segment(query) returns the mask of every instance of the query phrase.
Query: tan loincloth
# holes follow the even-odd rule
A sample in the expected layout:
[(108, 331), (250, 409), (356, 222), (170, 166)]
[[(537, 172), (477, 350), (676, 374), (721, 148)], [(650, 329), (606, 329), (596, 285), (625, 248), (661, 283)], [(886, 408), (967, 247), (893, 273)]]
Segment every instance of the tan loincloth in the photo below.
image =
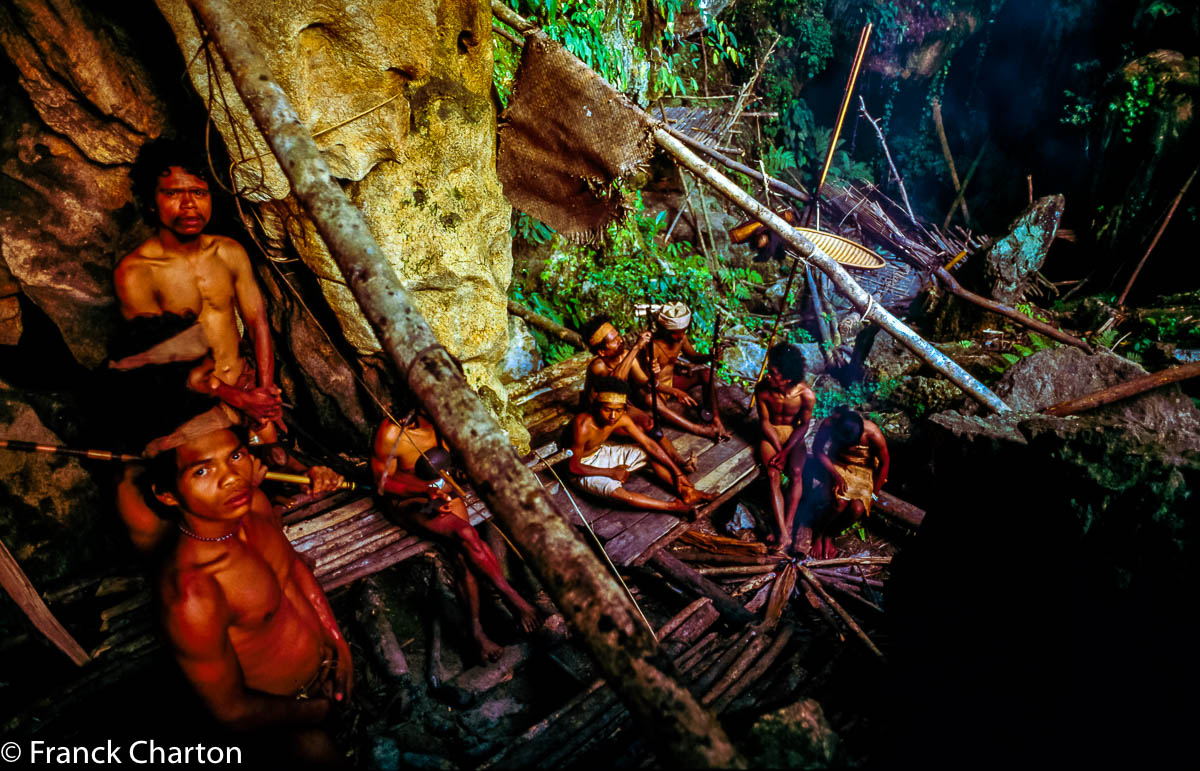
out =
[(874, 473), (870, 465), (870, 450), (866, 445), (860, 444), (845, 448), (833, 464), (846, 483), (846, 493), (837, 497), (848, 501), (859, 500), (863, 505), (866, 513), (869, 515), (874, 496)]
[(785, 444), (794, 432), (795, 428), (793, 425), (782, 425), (772, 424), (772, 428), (774, 429), (776, 434), (779, 439), (781, 444)]

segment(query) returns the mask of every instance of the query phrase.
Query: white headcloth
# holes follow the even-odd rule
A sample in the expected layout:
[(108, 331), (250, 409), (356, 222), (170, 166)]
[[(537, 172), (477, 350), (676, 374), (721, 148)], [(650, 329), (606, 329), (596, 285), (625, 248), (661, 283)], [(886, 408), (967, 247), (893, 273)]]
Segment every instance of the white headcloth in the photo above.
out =
[(692, 315), (687, 305), (681, 302), (676, 302), (663, 305), (658, 312), (657, 319), (662, 328), (669, 331), (685, 330), (690, 326)]

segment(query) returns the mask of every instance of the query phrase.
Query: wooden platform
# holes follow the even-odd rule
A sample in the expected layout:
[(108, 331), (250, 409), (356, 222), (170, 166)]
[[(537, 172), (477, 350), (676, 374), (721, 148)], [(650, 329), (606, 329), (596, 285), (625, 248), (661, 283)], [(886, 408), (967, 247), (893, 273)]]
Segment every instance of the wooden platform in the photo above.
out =
[[(542, 370), (514, 386), (510, 395), (521, 409), (537, 448), (522, 459), (532, 468), (561, 512), (581, 527), (576, 507), (598, 535), (614, 564), (622, 565), (641, 564), (685, 530), (688, 523), (674, 515), (614, 507), (611, 501), (580, 491), (572, 486), (565, 490), (560, 480), (567, 481), (565, 456), (557, 438), (577, 408), (589, 354), (581, 354)], [(327, 592), (431, 549), (433, 543), (386, 520), (372, 496), (340, 494), (283, 515), (285, 535), (313, 567), (315, 576)], [(665, 429), (683, 458), (695, 453), (699, 469), (689, 476), (698, 489), (720, 493), (700, 514), (706, 516), (746, 487), (759, 474), (750, 446), (738, 435), (720, 444), (670, 428)], [(746, 395), (737, 389), (723, 389), (722, 398), (727, 425), (733, 430), (742, 421), (739, 407)], [(646, 472), (639, 472), (627, 485), (628, 489), (666, 500), (672, 495)], [(464, 485), (469, 494), (466, 502), (473, 526), (492, 517), (485, 505)], [(554, 463), (554, 470), (547, 468), (544, 458)]]

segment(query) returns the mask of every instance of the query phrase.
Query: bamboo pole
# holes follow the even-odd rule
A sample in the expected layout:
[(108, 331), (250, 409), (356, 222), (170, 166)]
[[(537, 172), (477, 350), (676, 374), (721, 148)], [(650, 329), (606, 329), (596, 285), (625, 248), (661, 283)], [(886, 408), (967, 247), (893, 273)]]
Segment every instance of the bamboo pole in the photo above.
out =
[(697, 156), (659, 125), (652, 125), (653, 135), (659, 145), (739, 207), (777, 233), (803, 258), (825, 273), (833, 283), (863, 314), (864, 319), (870, 319), (967, 393), (995, 412), (1006, 412), (1011, 409), (991, 391), (950, 359), (921, 338), (910, 328), (874, 300), (843, 267), (795, 230), (784, 220), (759, 203)]
[(803, 191), (774, 178), (765, 177), (759, 171), (728, 157), (715, 149), (696, 140), (683, 133), (671, 128), (665, 129), (673, 136), (691, 148), (707, 155), (733, 171), (736, 171), (768, 185), (778, 193), (786, 195), (803, 202), (810, 200), (810, 195)]
[(956, 194), (955, 202), (951, 206), (945, 222), (943, 226), (943, 230), (947, 225), (956, 205), (961, 205), (962, 209), (964, 224), (970, 221), (965, 199), (965, 190), (970, 178), (970, 174), (960, 183), (955, 163), (949, 145), (944, 126), (940, 100), (934, 97), (931, 101), (931, 111), (943, 155), (947, 165)]
[(744, 762), (711, 712), (704, 710), (674, 676), (674, 665), (642, 625), (633, 606), (589, 549), (578, 539), (518, 457), (508, 439), (414, 305), (369, 230), (364, 219), (332, 177), (320, 151), (268, 68), (246, 23), (227, 0), (187, 0), (215, 44), (238, 91), (289, 180), (292, 191), (317, 228), (384, 349), (441, 434), (463, 460), (467, 471), (491, 510), (525, 551), (532, 565), (597, 662), (599, 668), (649, 733), (660, 751), (685, 767), (744, 767)]

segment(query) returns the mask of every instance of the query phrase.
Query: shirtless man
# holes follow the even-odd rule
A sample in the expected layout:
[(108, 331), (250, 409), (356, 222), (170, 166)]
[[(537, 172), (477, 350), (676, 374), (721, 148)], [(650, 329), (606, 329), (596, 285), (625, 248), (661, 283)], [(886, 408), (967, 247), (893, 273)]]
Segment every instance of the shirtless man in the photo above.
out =
[[(783, 552), (792, 544), (794, 518), (803, 493), (802, 474), (807, 452), (804, 439), (810, 423), (815, 402), (815, 395), (805, 382), (805, 363), (802, 353), (796, 346), (787, 343), (774, 346), (768, 354), (768, 368), (766, 376), (754, 392), (762, 437), (759, 444), (760, 460), (766, 468), (770, 485), (772, 507), (778, 529), (777, 539), (768, 536), (768, 543), (775, 542)], [(789, 480), (785, 507), (781, 476), (785, 469)]]
[[(146, 364), (200, 360), (186, 382), (189, 389), (216, 397), (259, 422), (281, 418), (281, 392), (275, 385), (273, 348), (264, 302), (245, 251), (234, 239), (204, 233), (213, 213), (205, 163), (180, 146), (159, 142), (144, 147), (134, 171), (135, 190), (148, 218), (152, 218), (158, 232), (120, 261), (113, 276), (122, 316), (133, 324), (162, 316), (178, 320), (183, 331), (150, 350), (113, 363), (118, 370)], [(251, 364), (240, 355), (239, 312), (253, 342), (254, 360)]]
[(488, 544), (482, 540), (470, 522), (464, 501), (443, 488), (445, 482), (434, 468), (449, 459), (447, 449), (430, 421), (418, 412), (403, 421), (403, 427), (389, 420), (383, 422), (374, 436), (371, 465), (377, 491), (398, 498), (394, 511), (408, 525), (453, 543), (460, 568), (461, 593), (469, 611), (472, 637), (476, 642), (481, 660), (486, 663), (498, 660), (504, 650), (487, 637), (482, 627), (477, 573), (497, 589), (514, 610), (521, 629), (528, 634), (538, 628), (537, 611), (505, 580), (500, 562)]
[[(715, 495), (698, 491), (662, 447), (652, 440), (626, 412), (628, 385), (616, 378), (609, 376), (597, 378), (592, 402), (589, 410), (578, 414), (571, 425), (572, 441), (569, 469), (582, 488), (597, 495), (610, 498), (635, 508), (695, 515), (698, 505), (713, 499)], [(625, 489), (624, 485), (631, 472), (645, 466), (648, 460), (655, 474), (664, 482), (675, 489), (679, 499), (664, 501)], [(614, 434), (632, 439), (635, 444), (617, 444), (608, 442)]]
[[(349, 649), (320, 585), (283, 534), (281, 521), (257, 486), (265, 469), (251, 457), (240, 438), (227, 429), (192, 438), (154, 458), (147, 474), (155, 498), (175, 511), (181, 537), (163, 567), (158, 586), (168, 642), (183, 672), (213, 715), (224, 725), (240, 730), (272, 726), (314, 727), (326, 717), (332, 704), (349, 698), (354, 673)], [(310, 754), (331, 749), (326, 734), (311, 729), (296, 736)]]
[[(717, 391), (714, 383), (709, 388), (711, 376), (710, 369), (695, 367), (677, 361), (681, 354), (686, 354), (691, 362), (709, 363), (717, 353), (699, 355), (686, 335), (691, 322), (691, 312), (685, 304), (677, 302), (663, 306), (657, 315), (657, 325), (652, 341), (654, 361), (659, 368), (656, 379), (660, 402), (660, 413), (675, 425), (684, 430), (719, 442), (731, 437), (721, 420), (717, 402)], [(673, 400), (683, 407), (696, 407), (698, 402), (687, 392), (698, 385), (704, 386), (708, 392), (709, 402), (707, 406), (713, 416), (712, 422), (707, 426), (692, 422), (674, 410), (662, 411), (663, 402)]]
[(832, 558), (837, 555), (832, 538), (851, 523), (869, 514), (872, 502), (887, 479), (890, 461), (886, 440), (877, 425), (844, 405), (838, 407), (819, 425), (813, 447), (815, 457), (829, 474), (834, 496), (833, 510), (814, 526), (811, 556), (818, 559)]
[[(645, 331), (639, 334), (633, 346), (627, 346), (608, 316), (600, 315), (590, 320), (581, 331), (590, 351), (596, 355), (588, 365), (581, 405), (592, 404), (596, 379), (611, 376), (628, 383), (633, 382), (638, 387), (648, 387), (650, 380), (638, 360), (638, 355), (651, 340), (651, 333)], [(658, 441), (674, 462), (689, 473), (698, 469), (694, 455), (686, 461), (681, 458), (670, 439), (664, 434)], [(632, 404), (627, 404), (626, 413), (644, 432), (649, 432), (653, 425), (653, 418), (649, 413)], [(666, 413), (669, 408), (659, 404), (660, 415)]]

